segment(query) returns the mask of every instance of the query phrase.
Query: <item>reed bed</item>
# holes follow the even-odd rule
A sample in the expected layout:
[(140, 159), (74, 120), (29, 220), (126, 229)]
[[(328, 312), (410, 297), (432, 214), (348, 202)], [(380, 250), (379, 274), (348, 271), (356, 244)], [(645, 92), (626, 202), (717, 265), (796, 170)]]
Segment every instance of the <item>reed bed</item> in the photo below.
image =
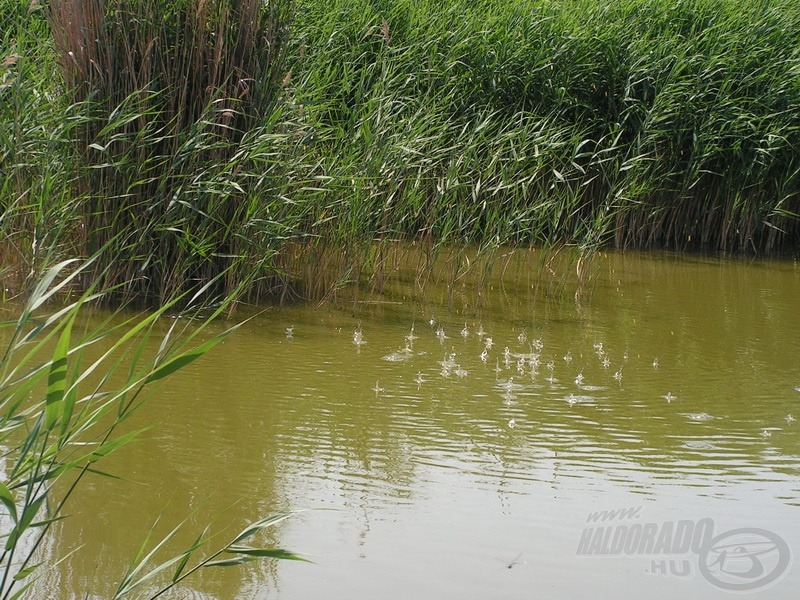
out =
[[(0, 52), (3, 104), (3, 176), (4, 236), (16, 242), (16, 261), (28, 263), (44, 229), (54, 255), (90, 253), (113, 238), (120, 247), (108, 283), (125, 282), (127, 295), (158, 304), (225, 271), (227, 289), (245, 289), (251, 298), (326, 298), (342, 286), (365, 283), (380, 291), (394, 259), (390, 249), (397, 241), (417, 243), (426, 256), (419, 280), (446, 248), (468, 248), (490, 257), (505, 245), (569, 246), (581, 257), (604, 247), (771, 254), (797, 251), (800, 220), (800, 6), (789, 0), (622, 0), (608, 3), (600, 0), (329, 0), (215, 1), (105, 0), (52, 2), (48, 20), (37, 6), (2, 0), (4, 17), (9, 23)], [(41, 160), (30, 161), (27, 146), (34, 147)], [(102, 20), (101, 36), (88, 33)]]
[[(124, 296), (160, 303), (206, 283), (231, 270), (252, 241), (269, 230), (255, 224), (256, 205), (264, 196), (265, 172), (258, 167), (270, 125), (269, 118), (279, 93), (288, 34), (290, 2), (251, 0), (180, 0), (174, 3), (155, 0), (51, 0), (48, 13), (67, 97), (80, 115), (74, 138), (75, 154), (80, 170), (78, 193), (85, 193), (81, 218), (86, 231), (86, 251), (91, 255), (112, 242), (118, 247), (114, 263), (99, 268), (107, 271), (105, 287), (120, 287)], [(228, 277), (225, 294), (239, 285)]]
[[(673, 2), (630, 0), (610, 3), (597, 1), (349, 1), (319, 2), (299, 1), (295, 29), (298, 48), (292, 70), (295, 94), (315, 135), (314, 143), (327, 173), (337, 182), (354, 182), (344, 223), (378, 237), (396, 235), (481, 244), (564, 242), (586, 248), (609, 244), (623, 247), (772, 252), (795, 246), (797, 237), (800, 95), (800, 11), (795, 4), (780, 1), (696, 0)], [(346, 192), (337, 189), (323, 205), (325, 210)]]

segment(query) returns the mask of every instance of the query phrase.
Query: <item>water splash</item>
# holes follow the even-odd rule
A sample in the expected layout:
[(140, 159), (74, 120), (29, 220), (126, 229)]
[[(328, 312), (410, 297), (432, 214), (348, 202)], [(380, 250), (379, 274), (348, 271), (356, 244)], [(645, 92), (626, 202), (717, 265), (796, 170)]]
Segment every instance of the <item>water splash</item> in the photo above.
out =
[(518, 391), (524, 389), (524, 385), (514, 383), (514, 377), (508, 377), (510, 378), (506, 381), (497, 382), (496, 387), (505, 391)]
[(716, 418), (705, 412), (699, 413), (687, 413), (683, 415), (690, 420), (698, 422), (708, 421)]

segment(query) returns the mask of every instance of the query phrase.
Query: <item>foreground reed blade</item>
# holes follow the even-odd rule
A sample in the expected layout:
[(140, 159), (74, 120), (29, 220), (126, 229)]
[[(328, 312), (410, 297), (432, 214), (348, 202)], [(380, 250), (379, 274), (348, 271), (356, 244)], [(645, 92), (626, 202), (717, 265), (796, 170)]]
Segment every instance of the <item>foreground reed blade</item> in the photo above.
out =
[[(182, 316), (197, 316), (200, 309), (207, 315), (200, 319), (176, 318), (164, 334), (158, 334), (160, 322), (179, 305), (179, 297), (154, 312), (123, 318), (112, 315), (96, 327), (85, 325), (81, 316), (104, 296), (93, 287), (64, 305), (58, 303), (81, 276), (93, 270), (100, 256), (87, 261), (70, 260), (55, 265), (41, 275), (38, 285), (20, 309), (16, 320), (3, 323), (6, 346), (0, 361), (0, 440), (4, 461), (0, 476), (0, 493), (3, 548), (0, 554), (0, 598), (20, 598), (51, 564), (40, 564), (42, 545), (52, 533), (52, 526), (67, 516), (65, 511), (70, 498), (87, 476), (103, 475), (96, 463), (134, 440), (141, 431), (124, 429), (125, 422), (144, 403), (146, 388), (198, 359), (236, 330), (241, 323), (209, 335), (209, 327), (227, 308), (232, 296), (208, 309), (204, 295), (214, 287), (213, 281), (188, 302), (189, 309)], [(144, 584), (164, 585), (157, 575), (180, 563), (167, 587), (174, 586), (201, 567), (209, 565), (223, 553), (235, 555), (244, 563), (255, 558), (299, 558), (289, 552), (241, 545), (242, 540), (289, 515), (260, 520), (229, 543), (194, 562), (189, 561), (208, 540), (201, 535), (193, 547), (161, 565), (152, 563), (152, 552), (125, 576), (116, 597), (121, 597)], [(157, 336), (162, 336), (155, 356), (149, 348)], [(168, 535), (157, 547), (170, 540)]]

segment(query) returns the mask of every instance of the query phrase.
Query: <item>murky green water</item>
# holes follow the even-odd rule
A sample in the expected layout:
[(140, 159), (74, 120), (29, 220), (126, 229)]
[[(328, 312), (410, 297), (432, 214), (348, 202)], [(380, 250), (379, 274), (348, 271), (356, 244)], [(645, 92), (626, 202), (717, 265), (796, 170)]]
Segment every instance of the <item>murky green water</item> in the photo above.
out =
[[(465, 285), (449, 298), (445, 287), (428, 287), (427, 303), (410, 302), (413, 284), (390, 287), (379, 303), (333, 308), (294, 307), (266, 311), (204, 359), (156, 390), (137, 422), (157, 424), (143, 441), (111, 458), (104, 466), (129, 481), (93, 479), (77, 498), (51, 552), (58, 555), (83, 544), (41, 587), (41, 595), (105, 597), (161, 512), (161, 534), (187, 515), (189, 532), (222, 512), (217, 525), (234, 528), (276, 510), (308, 510), (278, 527), (267, 541), (307, 555), (315, 564), (282, 562), (204, 571), (175, 597), (316, 599), (501, 598), (730, 598), (724, 585), (744, 585), (747, 598), (795, 598), (800, 579), (800, 269), (795, 264), (612, 255), (595, 259), (591, 284), (577, 297), (570, 286), (534, 288), (538, 278), (520, 254), (500, 279), (480, 291)], [(685, 521), (683, 529), (699, 533), (713, 519), (714, 550), (700, 555), (682, 547), (665, 522)], [(632, 511), (613, 521), (591, 521), (590, 513), (631, 507)], [(637, 542), (633, 535), (648, 528), (656, 543)], [(773, 537), (755, 539), (743, 528), (765, 529)], [(612, 552), (613, 535), (631, 552)], [(359, 326), (364, 344), (353, 343)]]

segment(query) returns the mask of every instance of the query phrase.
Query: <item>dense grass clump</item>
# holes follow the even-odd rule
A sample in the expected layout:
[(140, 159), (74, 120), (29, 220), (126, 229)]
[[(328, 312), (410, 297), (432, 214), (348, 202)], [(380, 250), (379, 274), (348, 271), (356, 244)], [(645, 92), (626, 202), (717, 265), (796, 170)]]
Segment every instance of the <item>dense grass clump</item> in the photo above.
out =
[(206, 284), (231, 267), (234, 260), (260, 231), (253, 231), (254, 206), (265, 192), (256, 179), (263, 176), (256, 165), (263, 143), (259, 140), (277, 100), (287, 42), (290, 2), (283, 0), (180, 0), (174, 3), (157, 0), (53, 0), (50, 4), (50, 22), (64, 80), (64, 90), (73, 104), (79, 105), (82, 121), (75, 139), (83, 189), (87, 193), (82, 215), (88, 253), (94, 253), (114, 240), (119, 252), (107, 276), (109, 286), (124, 284), (124, 294), (162, 302), (190, 288)]
[[(156, 304), (226, 273), (222, 288), (246, 290), (252, 297), (326, 297), (341, 286), (368, 279), (379, 289), (394, 260), (392, 247), (398, 239), (420, 245), (425, 257), (420, 270), (429, 269), (446, 246), (471, 247), (485, 258), (504, 245), (572, 246), (582, 255), (604, 246), (771, 254), (797, 250), (800, 226), (800, 6), (792, 0), (619, 0), (436, 0), (179, 0), (58, 0), (46, 12), (36, 3), (0, 0), (5, 24), (0, 52), (0, 126), (4, 251), (23, 277), (36, 271), (37, 255), (88, 255), (113, 240), (117, 259), (102, 268), (108, 287), (123, 282), (122, 294)], [(475, 264), (465, 258), (455, 272)]]
[[(293, 70), (293, 89), (316, 136), (312, 147), (335, 182), (353, 182), (343, 217), (362, 238), (366, 230), (377, 237), (390, 234), (483, 244), (565, 242), (590, 248), (609, 243), (622, 247), (667, 247), (711, 250), (773, 252), (797, 244), (800, 130), (800, 7), (788, 1), (690, 0), (675, 2), (586, 0), (551, 2), (532, 0), (467, 2), (463, 0), (299, 1), (295, 26), (297, 50)], [(326, 209), (345, 193), (335, 189), (323, 205)]]

